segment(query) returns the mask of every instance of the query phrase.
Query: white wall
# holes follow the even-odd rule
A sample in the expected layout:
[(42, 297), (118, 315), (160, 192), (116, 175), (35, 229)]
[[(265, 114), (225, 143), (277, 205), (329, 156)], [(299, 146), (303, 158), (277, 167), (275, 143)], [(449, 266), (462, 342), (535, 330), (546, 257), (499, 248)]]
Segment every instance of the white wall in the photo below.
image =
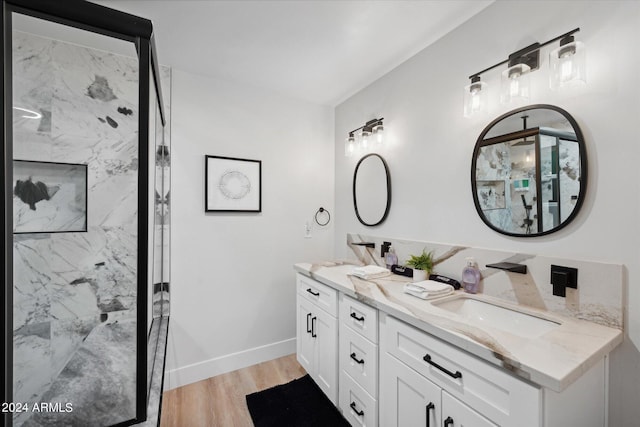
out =
[[(333, 247), (333, 221), (326, 227), (312, 226), (312, 239), (304, 239), (305, 221), (312, 223), (315, 212), (321, 205), (333, 213), (334, 164), (333, 139), (333, 109), (282, 97), (256, 88), (240, 86), (174, 69), (172, 87), (172, 282), (170, 331), (167, 365), (167, 388), (172, 388), (283, 355), (295, 352), (295, 276), (292, 266), (296, 262), (325, 259)], [(262, 160), (262, 213), (226, 214), (204, 212), (204, 154)]]
[[(336, 108), (336, 227), (335, 256), (346, 256), (345, 240), (347, 232), (439, 242), (587, 260), (620, 263), (626, 266), (629, 305), (627, 318), (628, 338), (611, 356), (610, 426), (635, 426), (640, 416), (640, 285), (640, 224), (640, 187), (640, 139), (637, 128), (640, 117), (640, 86), (638, 80), (640, 65), (640, 2), (549, 2), (501, 1), (494, 4), (443, 38)], [(473, 205), (470, 181), (471, 156), (476, 139), (489, 120), (513, 108), (494, 103), (491, 115), (482, 118), (464, 119), (462, 113), (463, 86), (469, 83), (468, 76), (504, 59), (511, 53), (536, 41), (542, 42), (577, 27), (582, 28), (575, 39), (586, 42), (588, 53), (588, 87), (568, 92), (550, 92), (547, 80), (548, 52), (556, 46), (543, 50), (541, 70), (532, 74), (532, 104), (541, 103), (555, 104), (567, 110), (576, 118), (586, 138), (589, 166), (588, 192), (582, 211), (571, 225), (550, 236), (526, 239), (503, 236), (489, 229), (480, 219)], [(352, 206), (351, 181), (357, 159), (343, 157), (343, 143), (348, 131), (375, 117), (385, 116), (385, 126), (391, 145), (383, 155), (390, 166), (393, 193), (391, 210), (387, 221), (379, 227), (367, 228), (357, 222)], [(501, 67), (482, 76), (495, 88), (499, 85)]]

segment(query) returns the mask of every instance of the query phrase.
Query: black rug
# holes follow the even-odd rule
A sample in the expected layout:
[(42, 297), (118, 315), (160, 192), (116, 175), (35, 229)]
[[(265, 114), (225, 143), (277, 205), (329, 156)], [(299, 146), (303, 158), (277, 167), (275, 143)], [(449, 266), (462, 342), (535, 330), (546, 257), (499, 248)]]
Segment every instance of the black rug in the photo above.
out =
[(350, 426), (337, 409), (318, 387), (308, 374), (303, 377), (288, 383), (255, 393), (246, 396), (247, 405), (255, 427), (295, 426), (300, 427), (331, 427)]

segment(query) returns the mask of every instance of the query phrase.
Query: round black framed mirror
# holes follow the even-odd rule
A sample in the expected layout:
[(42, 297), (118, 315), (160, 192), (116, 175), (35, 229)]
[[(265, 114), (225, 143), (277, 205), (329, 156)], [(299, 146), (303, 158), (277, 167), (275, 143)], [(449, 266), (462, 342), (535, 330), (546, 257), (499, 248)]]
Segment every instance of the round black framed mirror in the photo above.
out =
[(476, 209), (481, 218), (489, 227), (502, 234), (521, 237), (541, 236), (557, 231), (571, 222), (576, 216), (584, 200), (587, 184), (587, 154), (583, 135), (575, 119), (565, 110), (553, 105), (539, 104), (516, 109), (506, 113), (491, 122), (481, 133), (474, 148), (471, 171), (472, 191)]
[(383, 157), (375, 153), (371, 153), (366, 155), (360, 159), (355, 168), (353, 179), (353, 198), (355, 214), (361, 224), (368, 226), (376, 226), (382, 223), (387, 217), (389, 212), (391, 201), (391, 183), (389, 169), (387, 164)]

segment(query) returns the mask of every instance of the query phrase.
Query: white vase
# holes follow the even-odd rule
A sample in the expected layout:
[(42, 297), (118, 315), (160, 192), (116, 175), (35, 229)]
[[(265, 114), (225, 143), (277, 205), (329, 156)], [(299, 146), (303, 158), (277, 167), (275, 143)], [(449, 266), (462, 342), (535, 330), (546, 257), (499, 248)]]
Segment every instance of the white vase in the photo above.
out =
[(413, 282), (417, 282), (426, 280), (427, 278), (427, 271), (423, 270), (415, 269), (413, 269)]

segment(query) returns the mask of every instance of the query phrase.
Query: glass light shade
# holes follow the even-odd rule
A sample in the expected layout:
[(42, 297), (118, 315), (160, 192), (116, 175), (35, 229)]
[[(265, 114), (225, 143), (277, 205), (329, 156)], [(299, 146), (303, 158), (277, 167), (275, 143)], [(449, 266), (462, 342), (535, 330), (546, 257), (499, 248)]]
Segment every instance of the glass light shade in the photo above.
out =
[(517, 64), (503, 71), (501, 81), (501, 102), (505, 104), (520, 100), (528, 100), (530, 95), (530, 78), (529, 74), (530, 68), (527, 64)]
[(477, 113), (483, 112), (487, 110), (488, 102), (488, 98), (487, 94), (488, 84), (482, 81), (478, 81), (464, 87), (464, 117), (470, 117)]
[(585, 84), (586, 82), (586, 59), (584, 42), (575, 41), (561, 46), (557, 49), (553, 50), (549, 55), (550, 77), (550, 88), (554, 90), (566, 87)]
[(380, 125), (375, 126), (373, 130), (373, 134), (375, 143), (379, 146), (383, 145), (384, 139), (384, 128), (382, 124), (378, 124)]
[(350, 157), (354, 155), (356, 151), (357, 146), (356, 145), (355, 137), (351, 136), (349, 136), (345, 141), (345, 156)]
[(364, 153), (366, 153), (370, 148), (370, 133), (369, 131), (365, 131), (363, 130), (361, 134), (360, 145), (360, 150)]

